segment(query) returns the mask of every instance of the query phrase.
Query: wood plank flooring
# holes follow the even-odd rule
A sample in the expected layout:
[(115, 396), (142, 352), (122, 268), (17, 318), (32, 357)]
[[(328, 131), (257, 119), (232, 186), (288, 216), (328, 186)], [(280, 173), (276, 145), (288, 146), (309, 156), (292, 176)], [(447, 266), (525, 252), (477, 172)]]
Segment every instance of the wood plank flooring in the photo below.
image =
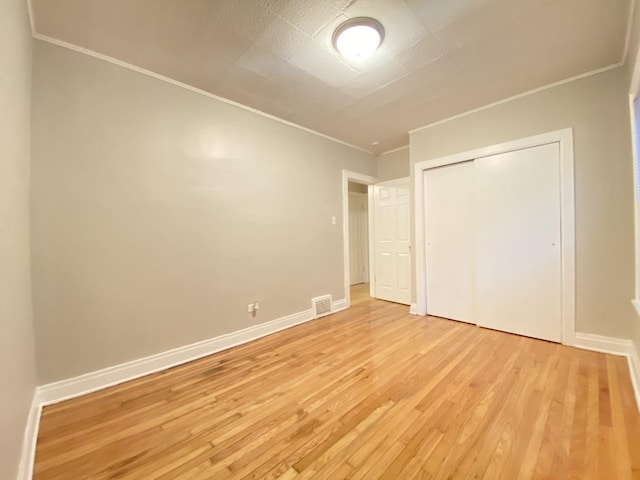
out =
[(34, 478), (43, 479), (295, 479), (625, 479), (640, 478), (640, 423), (625, 358), (589, 352), (440, 319), (409, 316), (405, 306), (368, 299), (347, 310), (203, 359), (44, 409), (40, 426)]
[(350, 302), (352, 306), (356, 306), (363, 302), (371, 300), (370, 293), (370, 283), (362, 283), (360, 284), (352, 285), (350, 288)]

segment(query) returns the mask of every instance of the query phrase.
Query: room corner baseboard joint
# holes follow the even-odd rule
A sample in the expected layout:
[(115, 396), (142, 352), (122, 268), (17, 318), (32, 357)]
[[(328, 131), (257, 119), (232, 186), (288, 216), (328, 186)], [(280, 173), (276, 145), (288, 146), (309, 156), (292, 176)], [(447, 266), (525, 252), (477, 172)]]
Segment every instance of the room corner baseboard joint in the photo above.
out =
[(630, 374), (632, 383), (639, 412), (640, 412), (640, 353), (637, 346), (632, 341), (632, 347), (627, 358), (628, 358)]
[(638, 410), (640, 413), (640, 356), (635, 343), (631, 340), (577, 332), (575, 335), (575, 347), (613, 355), (624, 356), (627, 358), (630, 376)]
[(41, 415), (42, 407), (37, 388), (36, 387), (33, 397), (26, 425), (21, 457), (18, 472), (18, 480), (32, 480), (35, 459), (36, 445), (38, 434)]

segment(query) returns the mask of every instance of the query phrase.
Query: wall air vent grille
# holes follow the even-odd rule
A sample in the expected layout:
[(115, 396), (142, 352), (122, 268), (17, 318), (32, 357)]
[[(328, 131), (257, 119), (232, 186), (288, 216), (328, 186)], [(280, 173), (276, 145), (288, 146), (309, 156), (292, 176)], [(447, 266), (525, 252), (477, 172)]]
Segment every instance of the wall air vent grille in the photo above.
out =
[(332, 299), (331, 295), (326, 295), (324, 296), (312, 298), (312, 306), (314, 318), (318, 318), (332, 313)]

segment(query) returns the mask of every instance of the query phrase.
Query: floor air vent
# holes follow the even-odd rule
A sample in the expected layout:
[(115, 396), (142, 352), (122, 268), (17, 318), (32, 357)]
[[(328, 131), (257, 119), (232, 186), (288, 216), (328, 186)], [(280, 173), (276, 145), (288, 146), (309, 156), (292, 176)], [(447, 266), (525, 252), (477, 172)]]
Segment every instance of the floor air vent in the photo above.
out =
[(332, 299), (331, 295), (326, 295), (324, 296), (312, 298), (312, 306), (314, 318), (318, 318), (332, 313)]

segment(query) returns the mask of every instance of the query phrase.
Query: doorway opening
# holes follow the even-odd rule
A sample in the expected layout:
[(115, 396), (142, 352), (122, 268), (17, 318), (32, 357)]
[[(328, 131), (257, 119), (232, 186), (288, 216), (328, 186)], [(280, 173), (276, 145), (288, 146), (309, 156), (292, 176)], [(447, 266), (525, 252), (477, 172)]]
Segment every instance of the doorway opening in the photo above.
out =
[(349, 273), (350, 295), (352, 304), (357, 304), (369, 298), (370, 288), (369, 235), (369, 204), (368, 199), (369, 189), (368, 185), (349, 181), (348, 185), (349, 261)]
[(359, 303), (373, 296), (371, 279), (373, 270), (371, 242), (373, 229), (372, 200), (373, 191), (370, 186), (376, 182), (376, 178), (358, 173), (343, 170), (342, 181), (343, 227), (344, 288), (345, 301), (347, 309), (353, 303)]

